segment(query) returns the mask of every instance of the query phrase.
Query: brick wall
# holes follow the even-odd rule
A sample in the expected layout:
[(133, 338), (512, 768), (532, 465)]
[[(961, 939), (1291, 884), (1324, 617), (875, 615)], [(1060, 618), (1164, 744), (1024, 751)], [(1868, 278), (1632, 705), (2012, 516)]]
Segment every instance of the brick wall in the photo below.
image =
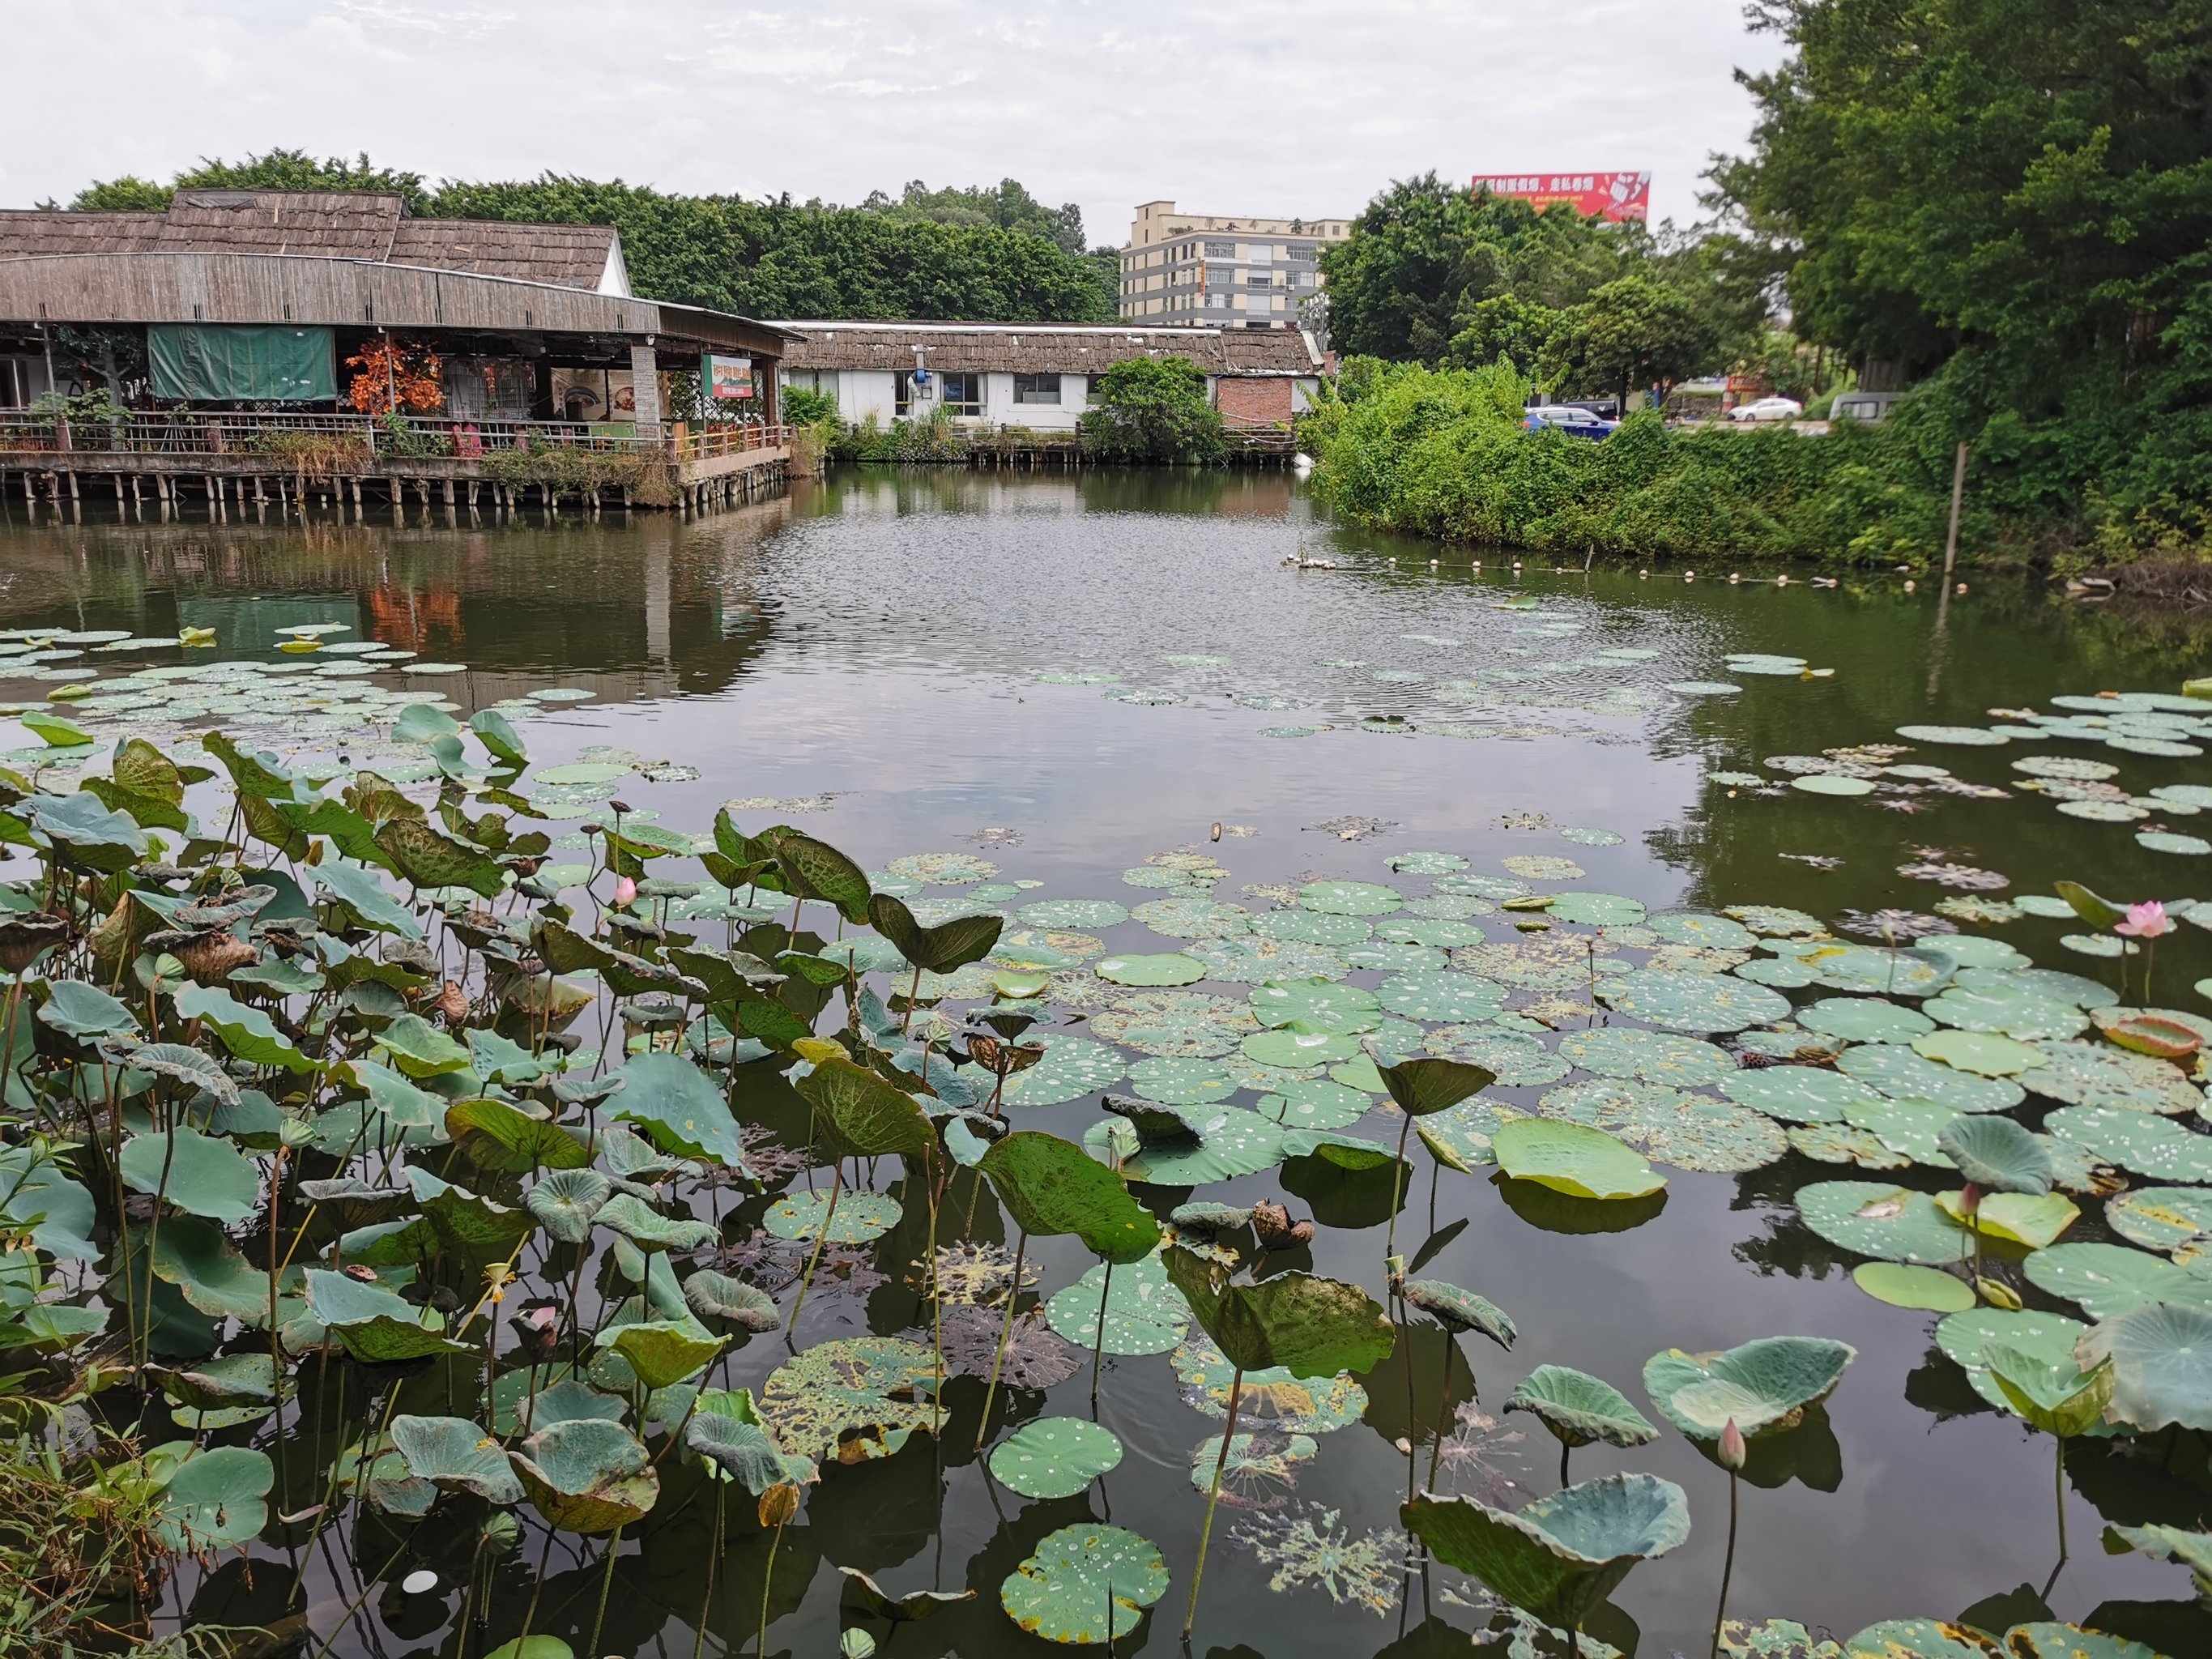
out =
[(1288, 377), (1223, 377), (1217, 380), (1217, 406), (1229, 425), (1286, 423), (1292, 418), (1292, 382)]

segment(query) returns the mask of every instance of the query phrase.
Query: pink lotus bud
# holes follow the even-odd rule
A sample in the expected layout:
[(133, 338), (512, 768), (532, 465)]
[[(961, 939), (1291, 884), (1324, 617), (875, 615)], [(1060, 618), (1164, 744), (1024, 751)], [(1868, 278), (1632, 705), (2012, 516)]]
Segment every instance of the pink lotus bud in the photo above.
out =
[(1745, 1437), (1731, 1417), (1726, 1423), (1718, 1441), (1718, 1457), (1721, 1463), (1733, 1474), (1742, 1471), (1747, 1461), (1747, 1450)]
[(1983, 1196), (1981, 1188), (1973, 1182), (1966, 1182), (1962, 1188), (1960, 1198), (1960, 1209), (1968, 1214), (1977, 1213)]
[(627, 908), (634, 902), (637, 896), (636, 882), (625, 875), (618, 879), (614, 890), (613, 902), (617, 908)]

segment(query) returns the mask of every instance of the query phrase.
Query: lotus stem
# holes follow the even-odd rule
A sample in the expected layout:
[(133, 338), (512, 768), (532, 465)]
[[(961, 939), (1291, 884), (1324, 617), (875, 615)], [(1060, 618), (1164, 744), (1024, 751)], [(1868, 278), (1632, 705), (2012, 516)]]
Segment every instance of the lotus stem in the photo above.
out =
[(692, 1659), (702, 1659), (707, 1623), (710, 1615), (716, 1572), (721, 1551), (727, 1481), (717, 1481), (715, 1494), (715, 1511), (711, 1546), (708, 1559), (705, 1589), (696, 1629), (696, 1632)]
[(1186, 1644), (1193, 1629), (1210, 1536), (1227, 1456), (1235, 1433), (1241, 1400), (1242, 1366), (1234, 1370), (1225, 1427), (1212, 1481), (1182, 1635)]
[(773, 1535), (763, 1574), (763, 1587), (759, 1620), (759, 1632), (756, 1651), (761, 1659), (766, 1659), (766, 1640), (774, 1568), (785, 1523), (779, 1523)]
[[(1022, 1271), (1026, 1246), (1026, 1231), (1019, 1231), (1006, 1313), (990, 1376), (975, 1450), (979, 1455), (988, 1436), (990, 1414), (1020, 1291)], [(1103, 1312), (1100, 1334), (1103, 1340)]]
[(620, 1547), (624, 1523), (618, 1523), (611, 1534), (599, 1599), (590, 1638), (586, 1649), (586, 1653), (597, 1653), (599, 1649), (599, 1640)]
[(1738, 1528), (1738, 1475), (1732, 1469), (1729, 1473), (1729, 1525), (1723, 1571), (1711, 1645), (1711, 1659), (1719, 1659), (1727, 1597), (1732, 1571)]
[(938, 1245), (939, 1194), (926, 1167), (921, 1175), (929, 1207), (928, 1251), (934, 1362), (932, 1434), (934, 1440), (940, 1435), (945, 1372), (942, 1328), (942, 1303)]
[(1097, 1325), (1091, 1395), (1094, 1415), (1096, 1412), (1100, 1371), (1103, 1360), (1103, 1346), (1113, 1263), (1109, 1260), (1104, 1264), (1101, 1300)]
[(910, 985), (907, 1007), (902, 1016), (901, 1032), (903, 1036), (908, 1032), (919, 991), (919, 984), (922, 971), (921, 967), (918, 963), (915, 968)]
[(404, 1541), (381, 1569), (364, 1580), (360, 1592), (348, 1606), (342, 1619), (311, 1656), (309, 1659), (322, 1659), (339, 1637), (349, 1627), (372, 1591), (404, 1553), (408, 1546)]
[(2069, 1558), (2069, 1552), (2065, 1493), (2065, 1436), (2053, 1436), (2056, 1443), (2056, 1458), (2055, 1490), (2058, 1537), (2060, 1545), (2059, 1565), (2062, 1568)]
[(1560, 1488), (1564, 1491), (1570, 1483), (1569, 1468), (1572, 1443), (1563, 1439), (1561, 1445), (1559, 1481)]
[(829, 1204), (824, 1214), (815, 1247), (801, 1281), (799, 1297), (795, 1302), (786, 1333), (787, 1341), (795, 1329), (797, 1322), (825, 1245), (842, 1188), (842, 1158), (833, 1168), (833, 1182)]
[(1393, 1173), (1393, 1188), (1389, 1221), (1386, 1231), (1385, 1261), (1395, 1253), (1395, 1227), (1400, 1203), (1405, 1164), (1406, 1144), (1409, 1136), (1413, 1114), (1406, 1112), (1403, 1116)]
[(1431, 1455), (1427, 1482), (1429, 1490), (1434, 1491), (1440, 1462), (1442, 1440), (1444, 1437), (1444, 1425), (1452, 1417), (1452, 1392), (1449, 1364), (1452, 1351), (1448, 1336), (1440, 1386), (1439, 1413), (1432, 1440)]

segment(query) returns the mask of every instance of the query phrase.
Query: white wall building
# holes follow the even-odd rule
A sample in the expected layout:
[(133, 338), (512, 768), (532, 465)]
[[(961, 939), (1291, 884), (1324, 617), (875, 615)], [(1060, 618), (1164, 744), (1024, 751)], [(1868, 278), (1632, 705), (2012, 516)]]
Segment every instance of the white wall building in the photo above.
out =
[(927, 419), (942, 408), (961, 424), (982, 428), (1023, 427), (1042, 432), (1074, 430), (1097, 379), (1114, 364), (1129, 358), (1186, 356), (1206, 373), (1209, 396), (1232, 427), (1281, 424), (1304, 410), (1330, 366), (1311, 337), (1294, 329), (1230, 332), (1112, 325), (802, 320), (775, 325), (803, 337), (788, 346), (780, 374), (783, 384), (835, 395), (842, 419), (853, 423)]

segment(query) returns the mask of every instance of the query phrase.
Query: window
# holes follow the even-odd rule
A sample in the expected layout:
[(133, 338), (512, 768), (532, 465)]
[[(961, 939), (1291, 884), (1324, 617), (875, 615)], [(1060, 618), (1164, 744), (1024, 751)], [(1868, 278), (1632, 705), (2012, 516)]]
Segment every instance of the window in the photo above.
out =
[(911, 371), (897, 371), (895, 374), (895, 416), (905, 416), (909, 414), (913, 400), (913, 376)]
[(1244, 278), (1245, 285), (1251, 288), (1269, 288), (1273, 285), (1272, 276), (1267, 273), (1248, 273)]
[(1058, 405), (1061, 400), (1060, 376), (1056, 374), (1014, 374), (1014, 402), (1018, 404), (1042, 404)]
[(1236, 244), (1231, 241), (1209, 241), (1205, 244), (1206, 257), (1215, 258), (1234, 258), (1236, 255)]
[(1311, 261), (1316, 258), (1316, 249), (1313, 244), (1292, 243), (1286, 250), (1288, 258), (1298, 261)]
[(937, 376), (939, 403), (951, 413), (956, 415), (979, 416), (982, 413), (982, 375), (975, 374), (943, 374)]

